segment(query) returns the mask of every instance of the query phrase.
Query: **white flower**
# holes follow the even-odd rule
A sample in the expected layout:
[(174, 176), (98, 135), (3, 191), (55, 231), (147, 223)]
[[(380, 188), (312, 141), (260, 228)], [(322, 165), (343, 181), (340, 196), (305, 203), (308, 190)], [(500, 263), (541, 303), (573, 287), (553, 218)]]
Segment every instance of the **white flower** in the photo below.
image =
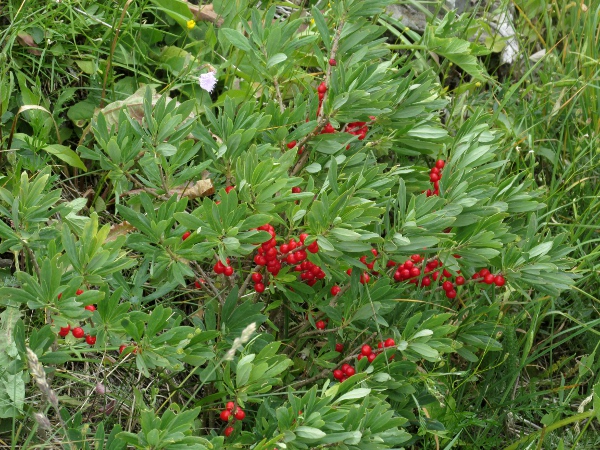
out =
[(210, 93), (213, 91), (215, 86), (217, 82), (217, 79), (215, 75), (215, 72), (208, 72), (208, 73), (200, 75), (199, 80), (200, 87)]

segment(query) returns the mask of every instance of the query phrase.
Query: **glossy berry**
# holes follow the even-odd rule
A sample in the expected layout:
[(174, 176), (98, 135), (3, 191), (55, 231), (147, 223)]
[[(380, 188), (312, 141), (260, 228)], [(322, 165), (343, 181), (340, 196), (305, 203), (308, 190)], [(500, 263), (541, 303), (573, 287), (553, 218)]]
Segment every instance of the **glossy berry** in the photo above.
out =
[(72, 333), (75, 338), (83, 338), (85, 334), (83, 329), (81, 327), (77, 327), (72, 330)]
[(251, 277), (253, 282), (258, 283), (256, 282), (261, 282), (263, 278), (263, 276), (261, 273), (255, 272), (253, 272)]
[(505, 285), (505, 279), (502, 275), (498, 275), (494, 277), (494, 284), (499, 287), (501, 287)]
[(439, 169), (443, 169), (445, 165), (445, 161), (443, 160), (437, 160), (435, 166), (436, 167)]
[(460, 276), (458, 276), (455, 281), (457, 285), (464, 285), (466, 281), (464, 277)]
[(454, 287), (452, 282), (448, 281), (444, 281), (442, 285), (442, 289), (443, 287), (444, 291), (447, 291), (452, 290)]
[(194, 284), (197, 289), (201, 289), (204, 282), (204, 280), (202, 279), (198, 279), (200, 280), (196, 280)]
[(334, 66), (338, 65), (337, 64), (337, 61), (335, 59), (331, 58), (330, 60), (329, 58), (329, 65)]
[(119, 348), (119, 353), (122, 354), (124, 350), (125, 350), (127, 346), (126, 344), (122, 344)]
[(287, 143), (287, 148), (290, 149), (294, 148), (296, 146), (297, 142), (297, 141), (294, 140)]
[(237, 420), (243, 420), (245, 417), (245, 412), (240, 408), (238, 408), (235, 413), (234, 416)]
[(226, 422), (230, 419), (231, 413), (229, 410), (225, 409), (226, 410), (222, 410), (220, 414), (220, 419)]
[(307, 246), (307, 250), (313, 254), (318, 252), (319, 251), (319, 247), (317, 241), (314, 241), (314, 242)]
[(343, 344), (339, 343), (336, 343), (335, 347), (335, 351), (340, 353), (343, 352), (344, 348)]
[(234, 431), (234, 428), (230, 426), (224, 430), (224, 435), (225, 437), (229, 437)]
[(362, 273), (360, 277), (360, 283), (362, 284), (366, 284), (370, 281), (370, 277), (368, 273)]
[(395, 342), (394, 339), (390, 338), (388, 338), (384, 343), (384, 347), (391, 347), (395, 346)]
[(222, 261), (217, 261), (213, 268), (214, 272), (218, 274), (223, 274), (225, 269), (225, 266), (220, 262)]
[(95, 336), (87, 335), (85, 339), (87, 344), (92, 345), (94, 345), (96, 342), (96, 338)]
[(341, 290), (341, 288), (339, 286), (336, 285), (332, 286), (331, 291), (330, 289), (331, 295), (335, 296), (339, 294)]
[(369, 354), (367, 358), (369, 363), (372, 363), (377, 356), (377, 354), (376, 353), (373, 353)]
[(224, 269), (223, 274), (228, 277), (233, 275), (234, 271), (233, 267), (229, 266), (226, 266)]
[(333, 375), (336, 379), (340, 380), (344, 377), (344, 373), (342, 370), (338, 369), (337, 369), (333, 371)]
[(190, 231), (186, 231), (182, 236), (182, 240), (186, 240), (191, 234), (191, 232)]
[(235, 186), (227, 186), (225, 189), (225, 191), (227, 194), (231, 192), (234, 188), (235, 190)]
[(292, 187), (292, 193), (301, 193), (302, 191), (300, 187)]
[(368, 345), (363, 345), (361, 349), (361, 353), (365, 356), (369, 356), (372, 352), (372, 350), (370, 346)]
[(490, 272), (487, 268), (483, 268), (485, 269), (481, 269), (479, 272), (480, 277), (482, 277), (482, 278), (491, 273)]
[(84, 291), (80, 289), (79, 288), (76, 292), (76, 295), (80, 295), (84, 293)]
[(446, 296), (450, 299), (452, 299), (456, 298), (457, 294), (456, 290), (452, 289), (447, 291), (446, 292)]
[(65, 326), (67, 327), (61, 327), (59, 332), (59, 336), (64, 337), (66, 337), (70, 331), (70, 325)]
[(88, 305), (84, 307), (85, 310), (92, 311), (92, 312), (96, 310), (95, 306), (93, 305)]
[(257, 283), (255, 283), (254, 287), (256, 292), (261, 293), (263, 293), (265, 290), (265, 286), (263, 283), (259, 282)]
[(353, 367), (349, 367), (344, 371), (347, 377), (349, 377), (355, 374), (356, 372), (354, 368)]
[(235, 407), (235, 405), (233, 401), (231, 401), (226, 403), (226, 409), (230, 411), (232, 411)]
[(322, 330), (324, 330), (326, 327), (326, 323), (324, 321), (320, 320), (315, 323), (317, 329)]
[(493, 274), (489, 273), (484, 276), (483, 281), (487, 284), (494, 284), (495, 278)]
[(324, 83), (326, 82), (322, 82), (318, 87), (317, 89), (318, 93), (322, 93), (324, 94), (327, 90), (328, 89), (326, 84)]

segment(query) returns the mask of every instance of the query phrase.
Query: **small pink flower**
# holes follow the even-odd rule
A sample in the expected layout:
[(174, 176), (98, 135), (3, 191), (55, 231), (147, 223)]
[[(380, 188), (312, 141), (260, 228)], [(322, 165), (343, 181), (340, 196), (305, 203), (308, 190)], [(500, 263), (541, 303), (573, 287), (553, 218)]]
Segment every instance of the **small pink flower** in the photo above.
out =
[(215, 72), (208, 72), (208, 73), (200, 75), (199, 80), (200, 87), (210, 93), (213, 91), (216, 85), (217, 81), (217, 79), (215, 75)]

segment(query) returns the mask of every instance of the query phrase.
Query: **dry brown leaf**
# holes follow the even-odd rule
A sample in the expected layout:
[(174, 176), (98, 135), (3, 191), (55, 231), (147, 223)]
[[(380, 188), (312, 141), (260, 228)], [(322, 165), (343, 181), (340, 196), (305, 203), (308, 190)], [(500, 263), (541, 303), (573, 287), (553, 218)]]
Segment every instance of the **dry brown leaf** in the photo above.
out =
[(211, 180), (209, 179), (198, 180), (195, 184), (185, 185), (171, 190), (169, 194), (177, 194), (179, 198), (187, 196), (191, 199), (208, 196), (214, 194), (215, 190)]
[(215, 12), (212, 4), (204, 5), (196, 5), (188, 3), (188, 7), (194, 16), (196, 21), (209, 21), (214, 23), (218, 26), (221, 26), (223, 23), (223, 19)]
[(120, 236), (124, 236), (135, 229), (135, 227), (125, 220), (124, 222), (111, 226), (109, 233), (106, 239), (105, 238), (105, 243), (112, 242), (116, 240)]
[(43, 53), (39, 50), (38, 51), (38, 46), (35, 42), (32, 36), (26, 33), (22, 32), (17, 34), (17, 40), (20, 45), (27, 47), (29, 47), (28, 52), (34, 55), (39, 56)]

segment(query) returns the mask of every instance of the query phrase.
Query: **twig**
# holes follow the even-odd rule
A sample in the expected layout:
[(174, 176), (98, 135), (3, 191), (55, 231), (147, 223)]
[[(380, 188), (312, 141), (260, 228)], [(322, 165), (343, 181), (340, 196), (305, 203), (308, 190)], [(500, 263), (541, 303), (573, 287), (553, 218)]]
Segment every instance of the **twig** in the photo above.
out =
[(274, 77), (273, 79), (273, 83), (275, 88), (276, 96), (279, 104), (280, 110), (282, 114), (285, 112), (285, 108), (283, 102), (282, 96), (277, 78), (278, 77)]
[(213, 293), (217, 298), (222, 306), (225, 304), (225, 300), (222, 296), (219, 291), (214, 285), (211, 280), (201, 267), (197, 262), (193, 261), (192, 263), (201, 275), (203, 278), (205, 282), (213, 292)]

